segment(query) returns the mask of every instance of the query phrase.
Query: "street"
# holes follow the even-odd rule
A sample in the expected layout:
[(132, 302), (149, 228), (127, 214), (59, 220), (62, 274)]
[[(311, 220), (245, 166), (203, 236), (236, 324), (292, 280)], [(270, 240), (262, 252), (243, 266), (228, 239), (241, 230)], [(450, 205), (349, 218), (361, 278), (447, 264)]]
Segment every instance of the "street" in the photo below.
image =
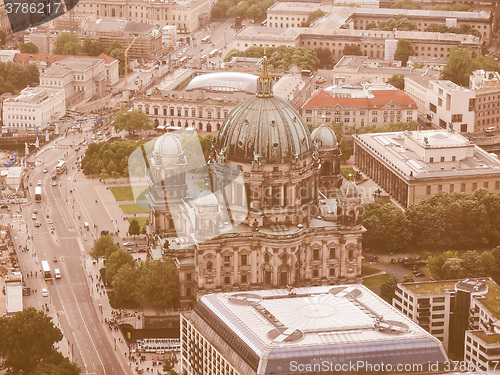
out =
[[(31, 197), (33, 197), (35, 186), (41, 180), (42, 194), (42, 202), (30, 204), (22, 209), (22, 214), (11, 221), (13, 232), (18, 234), (13, 239), (18, 250), (18, 255), (26, 285), (31, 288), (32, 294), (25, 298), (25, 306), (33, 306), (39, 310), (47, 304), (48, 312), (63, 332), (64, 338), (59, 344), (61, 352), (79, 365), (83, 373), (108, 374), (125, 374), (131, 372), (127, 358), (124, 354), (127, 350), (124, 344), (115, 350), (115, 339), (103, 323), (104, 312), (99, 311), (96, 301), (97, 293), (93, 292), (93, 284), (91, 278), (96, 271), (87, 270), (88, 253), (99, 230), (112, 230), (117, 226), (112, 224), (104, 205), (92, 203), (101, 197), (93, 195), (90, 188), (84, 184), (76, 190), (72, 180), (76, 171), (73, 167), (77, 157), (84, 151), (74, 152), (69, 146), (80, 142), (82, 134), (72, 134), (51, 144), (37, 154), (36, 160), (40, 166), (34, 169), (29, 179)], [(52, 272), (57, 268), (61, 271), (62, 278), (46, 282), (42, 277), (41, 266), (42, 259), (48, 261)], [(57, 185), (51, 185), (57, 161), (65, 157), (68, 171), (56, 176)], [(83, 229), (83, 222), (93, 223), (89, 231)], [(42, 288), (48, 288), (48, 297), (41, 297)], [(49, 173), (43, 173), (42, 168), (47, 168)], [(36, 208), (36, 219), (31, 218)], [(40, 223), (40, 227), (35, 227), (36, 222)], [(26, 246), (28, 251), (20, 250)], [(91, 206), (89, 199), (92, 194)]]

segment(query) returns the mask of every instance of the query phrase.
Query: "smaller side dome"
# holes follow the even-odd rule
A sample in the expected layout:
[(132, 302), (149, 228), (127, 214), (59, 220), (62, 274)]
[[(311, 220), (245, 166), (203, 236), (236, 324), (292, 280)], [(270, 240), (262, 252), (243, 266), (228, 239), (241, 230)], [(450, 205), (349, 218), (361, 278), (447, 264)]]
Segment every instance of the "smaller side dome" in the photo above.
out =
[(178, 156), (183, 154), (183, 150), (179, 140), (171, 134), (164, 134), (157, 140), (154, 146), (153, 151), (153, 156), (164, 157), (173, 157)]
[(219, 203), (217, 197), (210, 191), (205, 189), (194, 199), (194, 204), (199, 207), (206, 207), (219, 206)]
[(311, 135), (312, 141), (317, 144), (319, 148), (330, 148), (337, 147), (338, 143), (336, 135), (333, 129), (326, 125), (322, 124), (312, 131)]
[(362, 194), (361, 195), (361, 191), (355, 183), (351, 181), (345, 181), (340, 188), (340, 192), (344, 198), (360, 198)]

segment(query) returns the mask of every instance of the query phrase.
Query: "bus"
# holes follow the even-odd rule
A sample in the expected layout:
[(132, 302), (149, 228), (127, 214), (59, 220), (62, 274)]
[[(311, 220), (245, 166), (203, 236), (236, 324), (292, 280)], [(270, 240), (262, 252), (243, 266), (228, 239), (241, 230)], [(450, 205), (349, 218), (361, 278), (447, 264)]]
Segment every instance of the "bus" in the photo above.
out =
[(201, 39), (201, 43), (209, 43), (210, 41), (210, 36), (207, 36)]
[(216, 56), (217, 55), (219, 51), (218, 49), (216, 49), (212, 50), (209, 54), (210, 59), (211, 58)]
[(42, 261), (42, 267), (45, 280), (47, 281), (52, 279), (51, 274), (51, 272), (48, 261)]
[(66, 169), (66, 162), (63, 160), (59, 160), (59, 161), (56, 167), (56, 173), (58, 174), (62, 174)]
[(41, 202), (42, 198), (42, 195), (41, 186), (36, 186), (35, 189), (35, 202)]

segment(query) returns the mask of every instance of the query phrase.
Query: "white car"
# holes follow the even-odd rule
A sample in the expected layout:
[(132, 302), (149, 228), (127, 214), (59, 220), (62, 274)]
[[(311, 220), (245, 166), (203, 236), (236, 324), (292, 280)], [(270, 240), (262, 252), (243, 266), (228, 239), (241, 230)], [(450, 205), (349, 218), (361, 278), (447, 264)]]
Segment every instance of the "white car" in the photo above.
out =
[(131, 242), (127, 242), (123, 243), (123, 246), (130, 246), (135, 245)]
[(40, 186), (42, 185), (42, 181), (40, 180), (39, 179), (37, 185)]
[(492, 126), (487, 128), (484, 130), (488, 133), (493, 133), (496, 129), (496, 127)]
[(46, 167), (44, 170), (43, 168), (43, 173), (48, 173), (48, 169)]
[(35, 220), (36, 220), (37, 216), (36, 214), (32, 214), (32, 219)]
[(42, 291), (42, 296), (44, 297), (48, 297), (48, 290), (45, 288), (43, 288)]

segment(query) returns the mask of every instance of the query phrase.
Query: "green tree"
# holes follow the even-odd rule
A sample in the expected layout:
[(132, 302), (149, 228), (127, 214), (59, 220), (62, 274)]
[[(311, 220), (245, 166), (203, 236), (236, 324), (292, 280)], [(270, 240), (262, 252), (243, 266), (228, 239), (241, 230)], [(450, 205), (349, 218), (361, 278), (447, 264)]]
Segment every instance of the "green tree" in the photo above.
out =
[(30, 373), (30, 375), (80, 375), (80, 370), (77, 364), (71, 361), (60, 353), (54, 350), (48, 358), (44, 358), (43, 362), (40, 362), (35, 369), (35, 370)]
[(498, 62), (489, 56), (477, 56), (472, 49), (468, 48), (466, 49), (456, 49), (451, 52), (448, 58), (447, 63), (443, 68), (441, 72), (441, 78), (444, 79), (449, 80), (461, 86), (468, 87), (469, 77), (473, 71), (481, 69), (487, 70), (500, 71)]
[[(54, 358), (56, 350), (54, 344), (63, 338), (61, 331), (52, 323), (52, 318), (37, 310), (32, 307), (29, 307), (24, 310), (15, 314), (13, 317), (4, 317), (0, 318), (0, 336), (3, 338), (0, 341), (0, 355), (3, 359), (2, 368), (7, 369), (9, 374), (28, 374), (36, 370), (37, 366)], [(79, 372), (72, 371), (67, 374), (76, 374)], [(64, 362), (60, 360), (56, 362)]]
[(142, 303), (149, 306), (160, 308), (179, 307), (179, 286), (178, 281), (173, 264), (167, 262), (150, 260), (142, 263), (138, 266), (139, 282), (140, 297)]
[(363, 54), (360, 45), (354, 44), (346, 44), (343, 50), (343, 55), (357, 55), (362, 56)]
[(120, 249), (113, 240), (111, 236), (107, 235), (101, 235), (95, 242), (89, 254), (94, 259), (98, 259), (104, 257), (107, 261), (111, 254)]
[(463, 272), (463, 277), (474, 277), (472, 278), (488, 276), (484, 274), (483, 264), (481, 258), (478, 252), (469, 250), (467, 251), (460, 257), (463, 262), (464, 267)]
[(403, 211), (391, 202), (377, 202), (373, 203), (365, 204), (365, 212), (363, 216), (363, 225), (367, 230), (363, 235), (363, 243), (365, 247), (378, 251), (391, 252), (398, 252), (406, 250), (411, 242), (411, 234), (408, 228), (408, 221)]
[(324, 16), (326, 13), (320, 9), (318, 9), (309, 13), (307, 18), (306, 25), (304, 26), (309, 26), (313, 21)]
[(85, 39), (83, 42), (82, 49), (83, 53), (87, 56), (98, 56), (105, 51), (105, 47), (104, 44), (98, 41), (90, 39)]
[(140, 234), (140, 226), (137, 220), (136, 219), (132, 219), (130, 222), (128, 231), (129, 233), (129, 235), (133, 235), (135, 240), (135, 238), (136, 236)]
[(396, 0), (392, 6), (392, 8), (397, 9), (419, 9), (421, 8), (421, 4), (419, 1), (413, 0)]
[(341, 161), (346, 162), (351, 157), (353, 152), (351, 147), (343, 137), (339, 142), (339, 146), (341, 150), (342, 155), (341, 156)]
[(2, 47), (6, 44), (6, 40), (7, 36), (5, 31), (4, 30), (0, 30), (0, 46), (2, 46)]
[(443, 266), (443, 274), (445, 279), (455, 279), (462, 278), (464, 274), (464, 263), (462, 259), (458, 258), (449, 258), (445, 263)]
[(112, 285), (115, 297), (117, 303), (122, 304), (129, 304), (137, 306), (139, 301), (138, 297), (140, 294), (138, 291), (138, 286), (139, 274), (138, 269), (129, 264), (125, 264), (119, 268), (112, 280)]
[(398, 41), (396, 50), (394, 55), (394, 59), (396, 60), (400, 60), (403, 67), (406, 67), (409, 57), (413, 55), (414, 51), (409, 40), (405, 39), (399, 39)]
[(443, 4), (439, 4), (433, 5), (431, 9), (433, 10), (452, 11), (468, 11), (470, 10), (470, 6), (466, 4), (460, 3), (455, 3), (451, 5)]
[(99, 175), (100, 180), (102, 180), (104, 184), (105, 182), (105, 180), (109, 178), (109, 174), (105, 171), (107, 170), (102, 170), (102, 171)]
[(326, 48), (320, 48), (316, 49), (316, 55), (319, 61), (319, 68), (322, 69), (331, 69), (333, 65), (333, 55), (330, 49), (325, 47)]
[(61, 55), (82, 55), (82, 45), (78, 35), (67, 32), (60, 32), (56, 38), (52, 52), (52, 54)]
[(395, 296), (395, 293), (397, 289), (398, 280), (395, 276), (390, 276), (390, 277), (386, 282), (381, 285), (381, 289), (380, 294), (383, 299), (392, 304), (392, 300)]
[(443, 267), (447, 260), (451, 258), (459, 258), (457, 251), (447, 251), (442, 253), (434, 255), (429, 255), (427, 260), (427, 264), (433, 278), (439, 280), (445, 279), (445, 275), (443, 271)]
[(174, 370), (174, 364), (172, 363), (167, 359), (164, 361), (163, 368), (163, 372), (168, 375), (175, 375), (179, 374)]
[(113, 252), (109, 257), (106, 264), (106, 274), (107, 280), (112, 281), (120, 268), (125, 265), (128, 264), (132, 266), (134, 265), (134, 260), (132, 255), (126, 251), (120, 249)]
[(389, 77), (388, 83), (401, 90), (404, 90), (404, 75), (402, 75), (394, 74), (390, 79)]
[(27, 42), (29, 43), (21, 43), (19, 46), (19, 51), (22, 53), (26, 53), (35, 54), (39, 52), (39, 50), (37, 46), (33, 43), (31, 42)]
[(403, 283), (411, 282), (415, 282), (415, 278), (413, 274), (408, 274), (404, 276), (402, 282)]
[(116, 117), (114, 124), (115, 129), (120, 130), (126, 130), (130, 135), (135, 133), (136, 131), (152, 129), (153, 127), (151, 122), (148, 117), (145, 113), (141, 111), (134, 110), (132, 111), (127, 111), (119, 112)]

